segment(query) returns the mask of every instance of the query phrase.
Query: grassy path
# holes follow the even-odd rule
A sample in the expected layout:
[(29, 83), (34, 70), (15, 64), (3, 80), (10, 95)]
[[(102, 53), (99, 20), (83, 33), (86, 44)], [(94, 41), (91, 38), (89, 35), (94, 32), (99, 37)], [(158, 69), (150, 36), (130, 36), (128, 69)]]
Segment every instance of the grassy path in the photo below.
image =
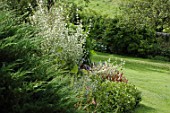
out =
[(152, 60), (146, 59), (136, 58), (121, 56), (117, 55), (113, 55), (101, 53), (98, 53), (92, 57), (93, 61), (104, 61), (109, 59), (110, 57), (111, 61), (115, 61), (116, 58), (119, 62), (121, 58), (122, 59), (126, 61), (124, 72), (124, 77), (125, 75), (128, 79), (130, 83), (135, 84), (138, 89), (142, 92), (142, 100), (140, 106), (136, 109), (135, 113), (170, 113), (170, 62), (165, 62)]

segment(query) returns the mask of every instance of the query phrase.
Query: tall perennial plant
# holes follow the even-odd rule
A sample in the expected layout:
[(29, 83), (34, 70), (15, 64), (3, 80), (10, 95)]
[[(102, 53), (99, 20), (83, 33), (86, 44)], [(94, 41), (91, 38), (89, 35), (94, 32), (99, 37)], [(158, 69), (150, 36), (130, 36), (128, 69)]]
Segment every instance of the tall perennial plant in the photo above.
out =
[(34, 13), (34, 14), (31, 18), (32, 24), (36, 25), (40, 30), (39, 35), (44, 38), (44, 39), (41, 46), (45, 54), (53, 55), (54, 57), (58, 59), (58, 61), (62, 61), (65, 64), (74, 65), (79, 63), (84, 54), (84, 47), (86, 40), (87, 34), (83, 32), (82, 25), (79, 21), (79, 24), (77, 25), (73, 25), (73, 28), (69, 27), (69, 24), (64, 20), (68, 19), (64, 16), (64, 11), (63, 7), (56, 7), (55, 5), (49, 10), (46, 8), (43, 2), (39, 2), (38, 8)]

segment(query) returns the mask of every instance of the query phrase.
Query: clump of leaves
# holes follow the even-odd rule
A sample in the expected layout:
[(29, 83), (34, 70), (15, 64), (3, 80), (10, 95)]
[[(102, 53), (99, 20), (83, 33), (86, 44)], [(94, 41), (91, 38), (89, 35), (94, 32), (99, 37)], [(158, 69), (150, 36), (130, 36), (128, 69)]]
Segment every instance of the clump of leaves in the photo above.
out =
[(105, 82), (100, 83), (97, 88), (96, 92), (94, 94), (95, 103), (93, 107), (95, 112), (107, 112), (124, 113), (128, 113), (132, 112), (139, 103), (141, 100), (141, 95), (139, 91), (138, 91), (134, 85), (123, 83), (118, 83), (109, 81), (105, 81)]

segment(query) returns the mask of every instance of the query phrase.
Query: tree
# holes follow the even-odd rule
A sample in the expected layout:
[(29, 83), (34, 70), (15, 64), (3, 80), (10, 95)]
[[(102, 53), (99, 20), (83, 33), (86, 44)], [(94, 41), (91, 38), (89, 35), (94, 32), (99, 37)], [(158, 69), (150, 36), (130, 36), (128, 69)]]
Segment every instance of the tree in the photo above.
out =
[(130, 21), (135, 23), (135, 25), (146, 25), (152, 27), (155, 31), (160, 32), (170, 32), (170, 6), (170, 0), (132, 0), (125, 4), (124, 4), (126, 8), (125, 12), (126, 16), (127, 17), (128, 17)]

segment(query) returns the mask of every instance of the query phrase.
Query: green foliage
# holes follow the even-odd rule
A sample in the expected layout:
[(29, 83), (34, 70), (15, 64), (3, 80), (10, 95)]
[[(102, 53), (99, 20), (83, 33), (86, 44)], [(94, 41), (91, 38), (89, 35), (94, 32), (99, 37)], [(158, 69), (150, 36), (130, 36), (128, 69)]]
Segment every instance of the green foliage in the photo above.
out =
[(133, 26), (135, 25), (131, 22), (127, 23), (126, 21), (123, 21), (123, 19), (121, 16), (117, 16), (113, 18), (109, 18), (101, 15), (92, 10), (87, 10), (81, 13), (80, 14), (80, 18), (82, 18), (84, 22), (83, 24), (86, 25), (91, 21), (92, 27), (90, 31), (89, 37), (96, 40), (94, 44), (94, 49), (98, 51), (115, 53), (122, 54), (135, 55), (145, 57), (152, 54), (157, 54), (155, 51), (156, 48), (153, 47), (155, 47), (156, 39), (154, 33), (154, 32), (150, 27), (143, 25), (136, 27)]
[(94, 50), (102, 51), (105, 52), (103, 51), (108, 51), (107, 46), (103, 40), (102, 42), (102, 38), (105, 30), (107, 26), (105, 23), (107, 23), (107, 21), (105, 21), (104, 17), (99, 14), (93, 10), (85, 10), (85, 9), (81, 11), (80, 14), (80, 19), (84, 20), (83, 21), (83, 25), (87, 27), (90, 26), (91, 28), (89, 32), (89, 35), (88, 35), (91, 40), (91, 44)]
[(10, 63), (14, 61), (22, 59), (20, 62), (22, 62), (26, 60), (26, 58), (28, 58), (32, 56), (34, 54), (38, 54), (39, 50), (39, 47), (35, 44), (37, 41), (37, 45), (39, 43), (38, 38), (36, 41), (34, 37), (34, 36), (36, 32), (36, 29), (34, 33), (34, 28), (25, 24), (21, 24), (18, 22), (19, 18), (13, 19), (14, 18), (15, 18), (13, 14), (6, 11), (1, 11), (0, 24), (1, 24), (0, 29), (0, 58), (1, 63), (4, 62), (8, 62)]
[(78, 97), (80, 98), (84, 98), (84, 100), (76, 104), (77, 107), (83, 109), (87, 112), (106, 112), (125, 113), (131, 113), (137, 106), (141, 100), (141, 94), (134, 85), (129, 84), (122, 82), (115, 82), (107, 80), (103, 81), (103, 80), (101, 77), (93, 75), (89, 76), (91, 77), (87, 76), (82, 77), (76, 85), (77, 86), (76, 88), (77, 90), (81, 90)]
[[(2, 81), (0, 84), (0, 101), (1, 99), (0, 107), (2, 112), (9, 113), (35, 113), (39, 112), (46, 113), (54, 113), (58, 112), (60, 113), (79, 112), (83, 109), (89, 112), (94, 111), (104, 112), (101, 110), (110, 111), (118, 110), (116, 112), (129, 112), (139, 103), (140, 99), (139, 93), (135, 88), (126, 84), (122, 85), (115, 83), (117, 99), (115, 103), (111, 103), (115, 99), (109, 96), (114, 95), (113, 84), (106, 80), (103, 81), (102, 77), (94, 76), (83, 76), (75, 82), (73, 77), (69, 73), (75, 74), (79, 71), (77, 65), (83, 56), (88, 57), (89, 54), (85, 54), (86, 50), (83, 48), (90, 48), (90, 39), (86, 39), (87, 34), (83, 33), (82, 25), (75, 25), (72, 33), (68, 25), (64, 20), (65, 20), (63, 15), (62, 8), (51, 8), (49, 11), (44, 4), (39, 4), (39, 5), (30, 19), (31, 25), (27, 23), (23, 23), (20, 19), (21, 18), (8, 11), (0, 11), (0, 71), (1, 75), (0, 80)], [(67, 66), (72, 68), (71, 72), (64, 71), (58, 67), (66, 68)], [(120, 80), (115, 81), (126, 80), (118, 73), (114, 74), (114, 76), (119, 77)], [(109, 106), (103, 107), (104, 103), (100, 101), (106, 102)], [(110, 99), (107, 102), (102, 100), (108, 98), (108, 95)], [(124, 101), (119, 98), (119, 96), (124, 98)], [(110, 106), (118, 106), (111, 109)], [(86, 80), (82, 78), (87, 77)], [(107, 97), (103, 95), (108, 94)], [(112, 87), (107, 89), (106, 87)], [(122, 105), (122, 108), (118, 107)], [(123, 88), (128, 90), (121, 89)]]
[(135, 88), (135, 86), (129, 84), (123, 83), (118, 83), (107, 81), (102, 83), (101, 83), (98, 88), (97, 87), (95, 94), (94, 92), (96, 103), (96, 112), (107, 112), (124, 113), (129, 113), (133, 111), (136, 106), (140, 102), (141, 98), (140, 92)]
[(152, 57), (150, 58), (156, 60), (169, 61), (169, 58), (164, 56), (154, 56), (156, 57)]
[(127, 84), (128, 80), (124, 77), (122, 72), (123, 66), (125, 63), (124, 61), (120, 61), (122, 62), (118, 65), (116, 62), (113, 64), (109, 63), (110, 61), (109, 59), (109, 61), (102, 64), (99, 64), (99, 66), (94, 66), (92, 69), (92, 73), (97, 77), (92, 77), (92, 81), (97, 84), (96, 85), (96, 86), (93, 90), (93, 104), (94, 104), (92, 108), (97, 112), (106, 112), (125, 113), (132, 112), (139, 103), (141, 101), (141, 97), (140, 93), (136, 88), (134, 85)]
[[(136, 56), (143, 57), (151, 57), (149, 56), (155, 57), (156, 55), (160, 55), (169, 58), (169, 45), (165, 46), (163, 45), (166, 45), (156, 38), (156, 32), (168, 32), (169, 27), (169, 1), (167, 0), (166, 1), (162, 0), (155, 0), (157, 1), (149, 0), (126, 0), (128, 1), (117, 2), (115, 6), (116, 8), (119, 3), (119, 10), (116, 11), (120, 14), (115, 13), (115, 15), (111, 18), (110, 18), (112, 14), (107, 15), (101, 14), (101, 13), (100, 9), (96, 10), (92, 9), (89, 5), (89, 7), (83, 7), (79, 5), (78, 9), (80, 9), (78, 14), (79, 14), (80, 19), (79, 17), (78, 20), (82, 19), (83, 23), (83, 25), (87, 27), (90, 22), (91, 28), (89, 34), (89, 36), (93, 45), (93, 49), (97, 51), (121, 54)], [(76, 17), (75, 19), (76, 16), (71, 16), (71, 22), (72, 20), (75, 24)], [(104, 4), (102, 4), (104, 1), (100, 1), (103, 6), (100, 8), (104, 8)], [(108, 0), (104, 2), (109, 2), (105, 4), (111, 4)], [(93, 1), (94, 3), (98, 3), (97, 1)], [(80, 4), (82, 3), (77, 3)], [(89, 4), (92, 5), (94, 4)], [(76, 14), (75, 12), (74, 15)]]
[[(22, 18), (21, 19), (27, 22), (29, 22), (29, 16), (32, 16), (33, 15), (35, 10), (37, 10), (37, 6), (39, 5), (39, 2), (43, 2), (45, 7), (49, 12), (51, 9), (55, 4), (60, 5), (66, 3), (66, 1), (64, 0), (0, 0), (4, 3), (3, 4), (5, 3), (7, 6), (5, 7), (11, 10), (15, 10), (16, 15), (22, 15)], [(65, 3), (62, 3), (63, 2)]]
[(51, 60), (50, 56), (47, 54), (43, 54), (43, 50), (41, 48), (40, 44), (43, 40), (37, 33), (38, 31), (31, 25), (25, 23), (21, 23), (15, 14), (14, 16), (12, 12), (0, 10), (0, 15), (0, 82), (0, 107), (2, 113), (39, 113), (37, 112), (48, 113), (60, 112), (64, 113), (73, 112), (78, 112), (74, 106), (78, 101), (75, 94), (70, 85), (70, 77), (65, 76), (67, 73), (60, 69), (55, 61), (56, 59)]
[[(34, 113), (41, 112), (45, 113), (47, 112), (51, 113), (56, 112), (76, 112), (74, 105), (77, 102), (75, 94), (71, 91), (71, 87), (68, 86), (70, 81), (69, 82), (69, 78), (63, 77), (61, 71), (58, 70), (58, 72), (51, 69), (49, 72), (49, 68), (41, 66), (41, 70), (39, 69), (35, 71), (37, 72), (31, 72), (34, 74), (30, 74), (30, 72), (27, 72), (22, 70), (21, 71), (13, 72), (8, 71), (8, 70), (12, 70), (12, 68), (4, 67), (6, 68), (1, 68), (1, 81), (4, 81), (0, 83), (1, 88), (0, 93), (1, 105), (0, 103), (1, 108), (1, 112), (6, 113), (11, 113), (9, 112), (18, 113)], [(40, 75), (43, 73), (38, 71), (44, 71), (43, 75)], [(45, 70), (42, 69), (47, 69)]]
[[(93, 48), (92, 39), (93, 38), (89, 37), (89, 33), (91, 30), (91, 26), (88, 24), (86, 23), (90, 23), (90, 21), (86, 21), (84, 18), (82, 22), (80, 15), (81, 17), (81, 14), (79, 14), (82, 9), (83, 11), (83, 7), (78, 6), (74, 3), (70, 2), (72, 3), (67, 3), (67, 7), (70, 7), (67, 12), (69, 17), (68, 19), (68, 23), (72, 25), (73, 24), (76, 25), (80, 23), (83, 24), (82, 28), (85, 32), (87, 35), (86, 40), (83, 46), (84, 46), (84, 54), (81, 61), (80, 65), (86, 64), (90, 65), (91, 63), (90, 56), (91, 58), (91, 52), (90, 52)], [(87, 0), (86, 2), (88, 2)], [(72, 27), (74, 26), (70, 26)], [(87, 24), (84, 24), (85, 23)]]
[[(164, 29), (168, 29), (170, 24), (169, 19), (170, 21), (170, 13), (169, 15), (170, 7), (169, 9), (170, 1), (168, 0), (133, 0), (131, 1), (125, 3), (127, 4), (124, 4), (126, 8), (125, 13), (126, 17), (130, 19), (130, 20), (135, 19), (134, 23), (136, 23), (136, 25), (143, 24), (148, 25), (155, 29), (157, 31), (163, 31)], [(126, 15), (127, 14), (129, 15)]]
[(106, 112), (125, 113), (129, 113), (133, 111), (139, 103), (141, 100), (141, 95), (134, 85), (128, 84), (127, 85), (127, 80), (120, 72), (122, 68), (123, 64), (123, 62), (119, 65), (114, 64), (114, 65), (107, 63), (99, 63), (98, 65), (94, 65), (90, 70), (82, 70), (82, 71), (85, 75), (81, 77), (80, 76), (79, 82), (75, 82), (75, 86), (77, 90), (81, 90), (79, 94), (79, 97), (84, 98), (84, 100), (76, 104), (76, 106), (85, 110), (88, 112)]
[[(164, 32), (169, 33), (169, 29), (170, 21), (169, 23), (170, 18), (169, 11), (170, 11), (169, 4), (170, 6), (170, 1), (168, 0), (133, 0), (128, 2), (122, 6), (126, 9), (123, 9), (124, 13), (123, 15), (127, 18), (124, 20), (128, 22), (126, 23), (131, 23), (133, 26), (131, 28), (133, 27), (139, 29), (143, 26), (145, 26), (148, 33), (149, 33), (151, 29), (154, 32)], [(151, 36), (154, 40), (148, 43), (148, 39), (151, 39), (149, 38), (146, 40), (142, 40), (142, 43), (140, 44), (140, 48), (139, 50), (144, 56), (146, 52), (147, 53), (151, 52), (150, 56), (156, 57), (154, 56), (156, 55), (160, 55), (163, 57), (165, 57), (170, 58), (169, 53), (170, 47), (166, 38), (163, 39), (162, 37), (156, 37), (159, 39), (154, 39), (153, 37), (155, 36)], [(168, 43), (163, 43), (166, 41)]]
[(86, 40), (87, 35), (82, 28), (82, 24), (80, 23), (77, 25), (68, 24), (66, 23), (66, 19), (64, 15), (64, 11), (62, 6), (58, 7), (52, 7), (50, 11), (48, 11), (44, 5), (44, 3), (39, 3), (37, 9), (34, 13), (34, 14), (30, 19), (32, 24), (39, 28), (40, 31), (38, 35), (42, 37), (43, 39), (41, 46), (44, 55), (45, 54), (52, 55), (53, 58), (51, 59), (55, 59), (55, 57), (58, 61), (58, 65), (65, 66), (66, 68), (66, 66), (71, 69), (72, 68), (76, 65), (78, 65), (80, 61), (84, 55), (85, 52), (84, 47)]
[(17, 15), (23, 15), (21, 19), (27, 21), (27, 19), (29, 16), (33, 14), (33, 9), (35, 9), (37, 5), (37, 1), (35, 0), (0, 0), (3, 1), (3, 5), (5, 2), (7, 4), (6, 8), (8, 8), (10, 10), (14, 10)]

